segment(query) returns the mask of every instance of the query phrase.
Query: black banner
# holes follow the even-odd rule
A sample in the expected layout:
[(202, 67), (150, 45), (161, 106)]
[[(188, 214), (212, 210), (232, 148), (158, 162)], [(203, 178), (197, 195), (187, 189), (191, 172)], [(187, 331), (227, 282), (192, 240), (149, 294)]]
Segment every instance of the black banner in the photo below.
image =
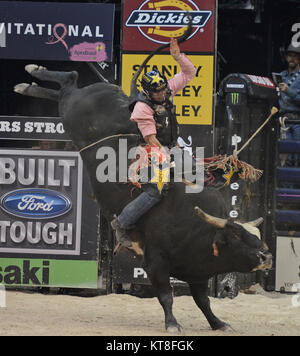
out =
[(112, 61), (114, 18), (114, 4), (102, 4), (48, 3), (0, 1), (0, 58), (23, 59), (81, 61), (91, 62)]
[(13, 116), (0, 116), (0, 139), (4, 139), (6, 140), (10, 139), (15, 140), (28, 140), (67, 141), (71, 141), (69, 137), (65, 131), (63, 125), (61, 118), (49, 117), (35, 117)]

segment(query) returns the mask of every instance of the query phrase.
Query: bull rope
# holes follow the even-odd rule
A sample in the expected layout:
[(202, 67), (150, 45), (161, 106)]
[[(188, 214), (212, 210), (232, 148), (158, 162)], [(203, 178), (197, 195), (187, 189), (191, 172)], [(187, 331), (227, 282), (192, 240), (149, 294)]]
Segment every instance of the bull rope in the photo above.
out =
[(86, 150), (100, 143), (109, 139), (117, 137), (132, 136), (140, 136), (136, 134), (117, 134), (115, 135), (108, 136), (97, 141), (87, 146), (86, 146), (79, 150), (79, 153), (81, 153)]
[(238, 173), (239, 178), (243, 180), (250, 180), (252, 183), (258, 180), (262, 175), (263, 171), (255, 168), (251, 165), (238, 159), (238, 155), (245, 149), (254, 138), (263, 128), (278, 111), (277, 107), (273, 107), (270, 114), (263, 124), (261, 125), (239, 150), (237, 150), (237, 143), (235, 140), (235, 148), (232, 155), (229, 156), (225, 155), (218, 155), (210, 158), (204, 159), (204, 167), (208, 172), (217, 170), (218, 169), (222, 169), (224, 172), (229, 185), (231, 177), (234, 173)]
[[(164, 49), (168, 48), (171, 44), (169, 42), (157, 48), (151, 53), (148, 56), (139, 67), (132, 77), (131, 82), (130, 97), (134, 97), (138, 95), (138, 91), (136, 83), (139, 76), (142, 72), (146, 65), (153, 56), (160, 52)], [(189, 21), (187, 27), (187, 29), (183, 35), (177, 39), (178, 43), (179, 44), (184, 42), (191, 34), (193, 29), (192, 22), (192, 18), (188, 11), (187, 13), (186, 11), (186, 17), (187, 17)]]
[[(159, 47), (150, 54), (139, 67), (137, 71), (135, 72), (131, 81), (131, 90), (130, 97), (131, 97), (135, 94), (137, 90), (136, 86), (136, 82), (139, 75), (141, 74), (142, 70), (151, 58), (162, 50), (167, 48), (171, 45), (170, 44), (169, 42)], [(189, 13), (190, 12), (186, 12), (186, 15), (189, 21), (188, 24), (187, 29), (183, 35), (177, 40), (179, 44), (180, 43), (184, 42), (190, 35), (192, 31), (192, 18)], [(111, 138), (123, 136), (139, 136), (136, 134), (117, 134), (119, 135), (115, 135), (109, 136), (87, 146), (79, 150), (80, 153), (102, 142)], [(134, 88), (135, 85), (135, 90)]]
[(234, 150), (233, 156), (237, 158), (238, 155), (254, 138), (262, 129), (269, 121), (278, 111), (279, 110), (275, 107), (272, 107), (271, 113), (270, 114), (263, 124), (259, 127), (256, 131), (246, 142), (238, 151)]

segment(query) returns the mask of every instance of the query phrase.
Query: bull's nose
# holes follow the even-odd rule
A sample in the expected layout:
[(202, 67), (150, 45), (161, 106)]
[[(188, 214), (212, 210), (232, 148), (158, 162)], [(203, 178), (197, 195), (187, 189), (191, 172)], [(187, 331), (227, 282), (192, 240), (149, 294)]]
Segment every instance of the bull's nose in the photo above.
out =
[(265, 268), (263, 269), (268, 269), (272, 267), (272, 254), (266, 251), (260, 251), (259, 253), (259, 257), (261, 261), (261, 265)]
[(272, 254), (266, 251), (260, 251), (257, 254), (258, 259), (259, 257), (259, 264), (255, 269), (254, 267), (253, 271), (262, 270), (266, 270), (271, 268), (272, 266)]

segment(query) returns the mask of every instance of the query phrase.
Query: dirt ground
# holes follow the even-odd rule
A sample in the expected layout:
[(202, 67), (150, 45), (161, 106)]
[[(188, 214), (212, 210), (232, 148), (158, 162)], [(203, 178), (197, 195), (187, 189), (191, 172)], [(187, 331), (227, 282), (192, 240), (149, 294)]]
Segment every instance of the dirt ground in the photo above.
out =
[[(156, 298), (143, 299), (125, 294), (100, 295), (88, 298), (75, 296), (50, 294), (46, 295), (34, 292), (14, 291), (6, 291), (6, 307), (0, 307), (0, 314), (1, 322), (0, 335), (77, 335), (122, 336), (164, 336), (168, 335), (164, 330), (164, 321), (162, 309)], [(213, 312), (221, 319), (230, 324), (235, 331), (234, 335), (270, 335), (280, 336), (287, 335), (300, 336), (300, 295), (298, 299), (298, 306), (292, 306), (292, 295), (281, 294), (274, 292), (269, 293), (262, 291), (262, 293), (253, 295), (240, 293), (234, 300), (210, 298)], [(231, 335), (224, 332), (216, 332), (211, 330), (205, 318), (189, 296), (179, 296), (174, 299), (174, 314), (184, 330), (184, 336)]]

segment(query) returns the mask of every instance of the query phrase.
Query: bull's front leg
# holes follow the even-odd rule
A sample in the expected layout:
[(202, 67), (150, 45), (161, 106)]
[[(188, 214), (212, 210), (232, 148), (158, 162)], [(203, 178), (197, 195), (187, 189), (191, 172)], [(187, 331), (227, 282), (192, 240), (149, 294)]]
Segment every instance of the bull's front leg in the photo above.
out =
[(160, 257), (158, 252), (150, 263), (144, 267), (155, 291), (156, 291), (157, 297), (164, 311), (165, 317), (165, 327), (168, 333), (181, 333), (183, 330), (181, 326), (178, 323), (172, 312), (173, 300), (173, 292), (172, 288), (170, 284), (170, 278), (169, 269), (167, 264), (165, 260)]
[(197, 305), (201, 310), (205, 316), (210, 325), (213, 330), (219, 330), (232, 332), (234, 330), (229, 326), (231, 325), (227, 324), (216, 317), (213, 313), (210, 307), (210, 301), (208, 295), (208, 280), (204, 281), (206, 282), (196, 283), (189, 283), (190, 289), (194, 300)]
[(51, 89), (49, 89), (41, 87), (34, 83), (30, 84), (26, 83), (19, 83), (21, 84), (17, 84), (14, 88), (14, 91), (17, 93), (28, 96), (52, 100), (58, 102), (59, 98), (59, 91)]

